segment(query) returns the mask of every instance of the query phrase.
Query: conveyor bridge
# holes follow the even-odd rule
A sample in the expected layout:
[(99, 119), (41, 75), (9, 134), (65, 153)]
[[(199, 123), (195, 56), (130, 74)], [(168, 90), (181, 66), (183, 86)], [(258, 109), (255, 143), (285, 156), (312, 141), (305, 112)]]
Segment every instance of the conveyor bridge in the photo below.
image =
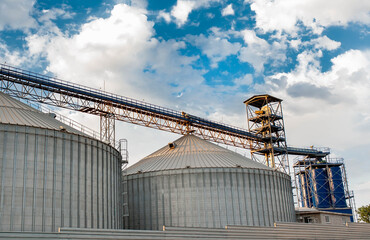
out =
[[(12, 96), (38, 102), (105, 117), (117, 120), (166, 131), (181, 134), (186, 134), (190, 132), (204, 139), (219, 143), (249, 149), (254, 142), (264, 142), (263, 137), (255, 133), (250, 132), (245, 129), (206, 119), (183, 112), (174, 110), (140, 101), (104, 91), (61, 80), (56, 78), (35, 73), (0, 63), (0, 90)], [(315, 149), (297, 148), (287, 147), (288, 154), (318, 156), (330, 154)]]

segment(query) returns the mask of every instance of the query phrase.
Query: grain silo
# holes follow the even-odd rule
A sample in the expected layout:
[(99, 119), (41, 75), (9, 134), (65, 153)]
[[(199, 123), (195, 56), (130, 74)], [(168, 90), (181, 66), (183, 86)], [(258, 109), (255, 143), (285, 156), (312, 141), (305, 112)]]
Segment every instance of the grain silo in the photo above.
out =
[(121, 209), (121, 158), (120, 154), (116, 149), (105, 143), (90, 137), (58, 121), (52, 116), (36, 110), (0, 92), (0, 231), (35, 231), (50, 232), (57, 231), (58, 227), (97, 228), (122, 228)]
[(269, 226), (278, 221), (286, 222), (295, 221), (295, 215), (290, 177), (286, 174), (272, 169), (264, 165), (251, 160), (236, 153), (191, 135), (185, 135), (143, 159), (127, 169), (127, 174), (129, 215), (125, 222), (125, 228), (136, 229), (160, 229), (164, 226), (195, 227), (223, 228), (227, 225)]

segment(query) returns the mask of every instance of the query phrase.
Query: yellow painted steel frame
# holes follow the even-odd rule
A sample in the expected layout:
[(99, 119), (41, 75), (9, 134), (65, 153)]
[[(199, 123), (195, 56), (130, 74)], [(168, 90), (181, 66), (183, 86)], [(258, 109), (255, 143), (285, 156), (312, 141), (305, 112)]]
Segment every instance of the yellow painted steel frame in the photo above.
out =
[(261, 137), (262, 141), (251, 141), (249, 146), (250, 146), (251, 155), (252, 159), (263, 163), (268, 166), (282, 171), (288, 174), (290, 173), (287, 148), (284, 125), (281, 100), (269, 95), (258, 95), (252, 97), (244, 102), (246, 105), (248, 124), (248, 131)]

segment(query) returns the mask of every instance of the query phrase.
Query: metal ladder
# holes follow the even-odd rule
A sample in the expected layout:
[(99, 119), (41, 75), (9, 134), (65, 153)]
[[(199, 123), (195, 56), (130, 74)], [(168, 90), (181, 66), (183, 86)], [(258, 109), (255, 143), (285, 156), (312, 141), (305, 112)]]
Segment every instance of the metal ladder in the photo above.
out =
[(122, 171), (122, 206), (122, 212), (123, 228), (125, 229), (129, 226), (127, 226), (129, 214), (128, 203), (128, 196), (127, 175), (128, 155), (128, 143), (126, 139), (120, 139), (118, 144), (118, 148), (121, 154), (122, 158), (121, 173)]

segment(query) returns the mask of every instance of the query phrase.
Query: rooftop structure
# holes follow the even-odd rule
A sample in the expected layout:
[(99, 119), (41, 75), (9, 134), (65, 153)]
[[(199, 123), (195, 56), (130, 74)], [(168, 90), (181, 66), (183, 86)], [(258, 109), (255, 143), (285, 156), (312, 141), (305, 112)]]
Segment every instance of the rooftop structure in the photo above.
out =
[(160, 171), (177, 169), (200, 168), (250, 168), (271, 170), (271, 168), (236, 153), (225, 148), (211, 143), (193, 135), (189, 134), (184, 136), (154, 152), (128, 168), (128, 174), (133, 174), (139, 172), (143, 173), (148, 172)]
[(33, 127), (53, 130), (64, 131), (80, 135), (87, 136), (86, 134), (67, 125), (55, 119), (53, 114), (47, 114), (40, 111), (30, 106), (15, 99), (4, 93), (0, 92), (0, 122), (3, 124), (7, 124)]

